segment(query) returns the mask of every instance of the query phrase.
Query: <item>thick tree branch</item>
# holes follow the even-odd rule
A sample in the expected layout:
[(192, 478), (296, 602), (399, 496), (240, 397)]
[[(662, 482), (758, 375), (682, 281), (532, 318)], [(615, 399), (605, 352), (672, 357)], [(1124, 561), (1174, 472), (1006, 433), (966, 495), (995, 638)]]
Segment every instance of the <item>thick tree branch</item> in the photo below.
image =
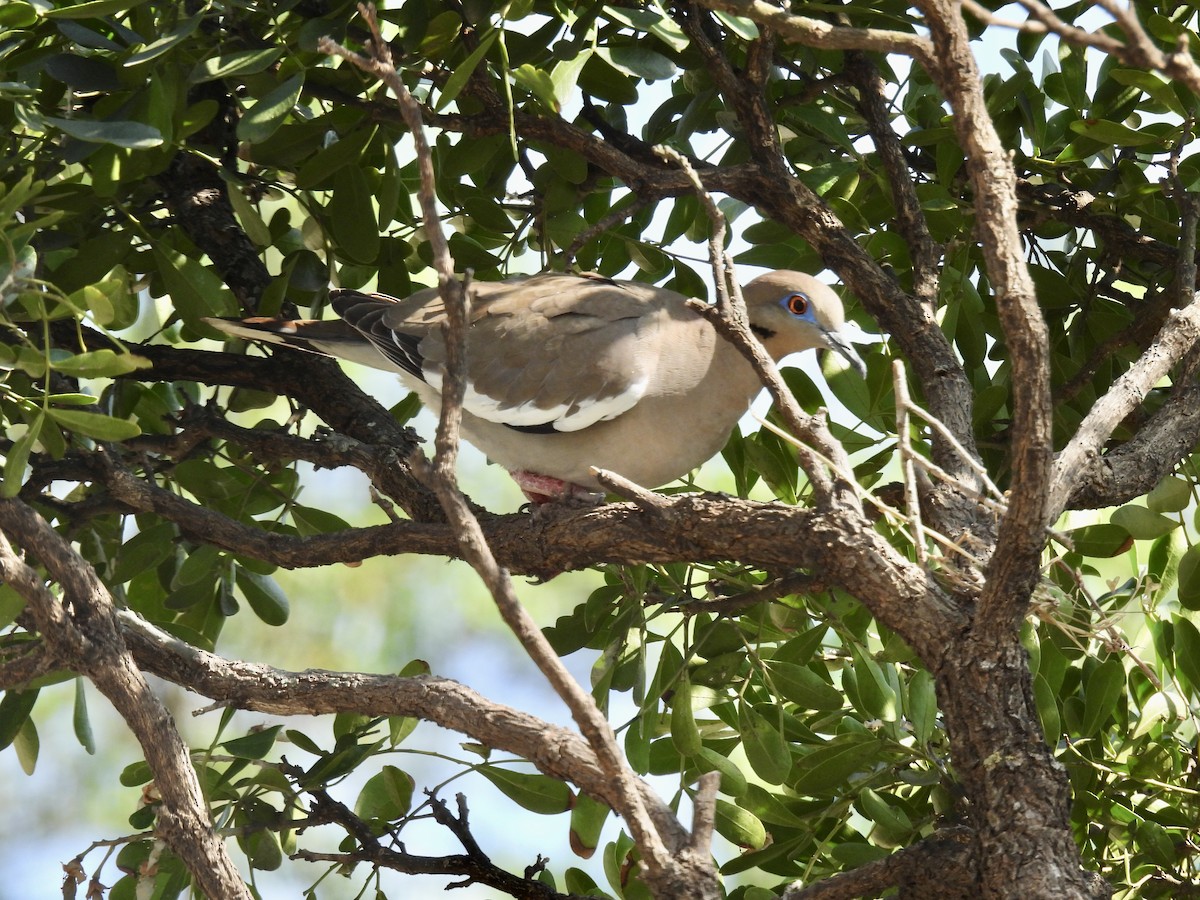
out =
[(959, 7), (945, 0), (927, 0), (921, 4), (938, 57), (929, 72), (955, 111), (954, 126), (960, 145), (966, 150), (968, 171), (974, 189), (978, 232), (1010, 356), (1015, 435), (1011, 450), (1012, 479), (1007, 513), (1002, 517), (995, 550), (988, 567), (987, 582), (977, 610), (978, 628), (1009, 630), (1020, 620), (1039, 573), (1038, 561), (1044, 544), (1045, 504), (1050, 482), (1051, 424), (1050, 366), (1047, 331), (1024, 256), (1017, 218), (1016, 179), (1009, 154), (1004, 150), (987, 110), (979, 73)]
[(1196, 381), (1195, 366), (1188, 366), (1187, 383), (1180, 377), (1167, 401), (1131, 439), (1108, 452), (1086, 456), (1071, 477), (1071, 492), (1065, 502), (1066, 509), (1094, 509), (1126, 503), (1146, 494), (1175, 469), (1200, 441), (1200, 382)]
[[(538, 515), (484, 516), (481, 522), (485, 539), (501, 565), (510, 570), (544, 576), (606, 562), (626, 564), (734, 560), (769, 569), (815, 568), (828, 584), (841, 586), (870, 605), (875, 613), (928, 658), (936, 658), (942, 642), (964, 623), (937, 583), (905, 560), (868, 525), (847, 521), (841, 510), (831, 513), (713, 495), (683, 494), (661, 498), (668, 515), (647, 513), (633, 504), (612, 504), (589, 510), (543, 508)], [(176, 523), (187, 536), (290, 569), (409, 553), (458, 557), (461, 551), (455, 531), (447, 524), (403, 522), (305, 538), (268, 532), (232, 520), (116, 468), (101, 468), (97, 475), (117, 499), (138, 511), (151, 512)]]
[[(420, 442), (414, 431), (398, 424), (380, 403), (362, 391), (334, 362), (306, 353), (283, 351), (264, 357), (204, 351), (148, 343), (134, 346), (132, 351), (151, 362), (151, 368), (138, 370), (127, 377), (134, 380), (185, 381), (269, 391), (292, 399), (316, 413), (334, 431), (368, 445), (391, 449), (373, 475), (373, 482), (379, 490), (397, 502), (415, 521), (440, 521), (444, 517), (432, 493), (425, 488), (408, 471), (407, 458)], [(88, 349), (114, 349), (113, 341), (98, 332), (66, 323), (53, 334), (66, 346), (81, 333)]]
[[(1119, 423), (1142, 403), (1149, 392), (1195, 344), (1200, 337), (1200, 292), (1188, 306), (1171, 314), (1156, 339), (1133, 367), (1127, 370), (1095, 404), (1079, 426), (1074, 437), (1055, 460), (1053, 487), (1047, 501), (1047, 519), (1052, 522), (1063, 510), (1087, 472), (1094, 477), (1105, 465), (1097, 462), (1102, 447)], [(1180, 439), (1186, 439), (1195, 426), (1191, 401), (1197, 394), (1192, 386), (1176, 385), (1181, 401), (1171, 404), (1175, 420), (1165, 420), (1159, 415), (1154, 416), (1155, 426), (1149, 433), (1179, 447)], [(1147, 439), (1140, 434), (1129, 446), (1145, 449)], [(1135, 450), (1126, 450), (1126, 458)]]
[[(71, 659), (73, 669), (87, 676), (113, 705), (139, 741), (162, 800), (156, 816), (156, 831), (187, 867), (196, 885), (210, 897), (247, 899), (251, 896), (212, 824), (190, 753), (164, 704), (154, 695), (123, 641), (113, 600), (92, 569), (57, 532), (23, 502), (0, 499), (0, 538), (0, 575), (25, 598), (39, 630), (55, 654)], [(43, 563), (63, 590), (63, 601), (56, 600), (35, 571), (17, 556), (7, 539), (13, 539)]]
[[(1147, 449), (1147, 459), (1165, 461), (1160, 452), (1173, 448), (1177, 455), (1170, 467), (1189, 451), (1178, 439), (1189, 434), (1194, 411), (1187, 402), (1195, 392), (1195, 371), (1200, 362), (1196, 355), (1197, 341), (1200, 337), (1200, 293), (1194, 291), (1197, 270), (1195, 258), (1200, 200), (1180, 189), (1179, 200), (1183, 210), (1176, 283), (1181, 309), (1171, 311), (1153, 341), (1136, 363), (1124, 372), (1095, 404), (1078, 427), (1072, 439), (1055, 460), (1051, 493), (1047, 502), (1047, 517), (1051, 522), (1061, 513), (1086, 470), (1096, 473), (1095, 459), (1119, 423), (1141, 405), (1147, 394), (1186, 355), (1188, 361), (1176, 381), (1170, 406), (1177, 420), (1153, 422), (1152, 432), (1165, 441), (1154, 451), (1149, 451), (1143, 440), (1136, 445)], [(1151, 472), (1160, 466), (1145, 466)]]
[[(456, 681), (431, 675), (407, 677), (316, 670), (289, 672), (263, 665), (229, 660), (187, 644), (149, 624), (132, 612), (121, 612), (121, 621), (131, 651), (142, 669), (217, 702), (238, 708), (283, 716), (316, 715), (351, 711), (371, 716), (413, 716), (468, 736), (487, 746), (521, 756), (547, 775), (572, 783), (591, 796), (611, 806), (617, 802), (615, 786), (599, 764), (594, 753), (577, 733), (489, 700)], [(681, 843), (686, 838), (670, 810), (649, 786), (638, 780), (637, 791), (659, 828), (674, 828)]]
[(808, 46), (826, 49), (863, 50), (906, 55), (923, 64), (929, 63), (934, 49), (928, 40), (916, 35), (890, 30), (834, 26), (819, 20), (793, 14), (764, 0), (698, 0), (703, 7), (740, 15), (769, 27), (786, 40)]
[(936, 897), (940, 900), (965, 900), (978, 896), (978, 885), (970, 847), (968, 828), (952, 828), (938, 832), (914, 845), (881, 859), (840, 875), (836, 875), (807, 886), (793, 885), (783, 894), (782, 900), (854, 900), (861, 897), (881, 895), (891, 888), (900, 887), (899, 897)]

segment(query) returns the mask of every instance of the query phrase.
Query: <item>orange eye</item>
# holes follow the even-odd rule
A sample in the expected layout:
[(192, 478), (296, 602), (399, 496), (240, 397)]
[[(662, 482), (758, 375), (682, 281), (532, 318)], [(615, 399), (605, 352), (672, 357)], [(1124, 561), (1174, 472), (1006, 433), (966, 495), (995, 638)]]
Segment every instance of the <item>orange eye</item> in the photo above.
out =
[(802, 316), (807, 313), (809, 306), (809, 299), (805, 294), (799, 293), (794, 293), (787, 298), (785, 304), (786, 309), (795, 316)]

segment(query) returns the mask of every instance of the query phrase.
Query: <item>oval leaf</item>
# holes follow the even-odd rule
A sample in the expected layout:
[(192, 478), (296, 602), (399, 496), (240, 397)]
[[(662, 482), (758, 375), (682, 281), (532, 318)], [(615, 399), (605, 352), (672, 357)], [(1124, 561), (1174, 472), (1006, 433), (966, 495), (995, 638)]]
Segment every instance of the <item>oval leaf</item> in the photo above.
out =
[(766, 844), (767, 835), (765, 827), (761, 821), (751, 813), (727, 801), (717, 798), (716, 804), (715, 829), (726, 839), (741, 847), (753, 850), (762, 849)]
[(565, 783), (541, 774), (516, 772), (495, 766), (483, 766), (478, 771), (511, 800), (526, 809), (536, 813), (550, 815), (564, 812), (571, 808), (573, 797), (572, 792)]
[(140, 122), (121, 120), (100, 121), (46, 117), (45, 122), (76, 139), (90, 143), (109, 144), (129, 149), (146, 149), (160, 146), (163, 142), (162, 134), (158, 129)]
[(769, 676), (779, 693), (785, 698), (808, 710), (831, 710), (840, 709), (843, 705), (843, 694), (806, 666), (773, 660), (768, 663)]
[(742, 704), (739, 713), (739, 728), (747, 758), (754, 772), (765, 781), (771, 784), (782, 784), (792, 770), (792, 758), (788, 744), (781, 731), (746, 704)]
[(1192, 501), (1192, 492), (1190, 482), (1182, 478), (1172, 476), (1166, 478), (1155, 487), (1146, 498), (1148, 507), (1156, 513), (1183, 511)]
[(279, 626), (286, 623), (290, 614), (290, 606), (287, 596), (271, 576), (258, 574), (239, 566), (236, 571), (236, 582), (242, 594), (258, 618), (268, 625)]
[(411, 807), (411, 802), (415, 784), (414, 780), (407, 772), (387, 764), (380, 772), (368, 779), (355, 803), (355, 811), (361, 818), (392, 822), (406, 815)]
[(1111, 523), (1123, 527), (1135, 540), (1153, 540), (1166, 534), (1178, 527), (1179, 523), (1141, 506), (1130, 504), (1115, 511), (1111, 517)]
[(108, 441), (119, 441), (131, 438), (141, 434), (141, 430), (137, 424), (133, 422), (83, 410), (56, 409), (52, 408), (46, 411), (50, 417), (67, 429), (97, 440)]
[(1178, 566), (1178, 596), (1180, 604), (1187, 609), (1194, 610), (1200, 609), (1200, 545), (1192, 545), (1181, 557)]
[(244, 115), (237, 125), (237, 135), (240, 140), (250, 143), (259, 143), (266, 140), (280, 127), (299, 99), (304, 79), (302, 74), (296, 74), (259, 99)]
[(1121, 659), (1115, 655), (1110, 656), (1093, 670), (1086, 683), (1083, 721), (1081, 731), (1082, 735), (1092, 735), (1097, 733), (1108, 719), (1113, 716), (1119, 698), (1124, 690), (1126, 675)]

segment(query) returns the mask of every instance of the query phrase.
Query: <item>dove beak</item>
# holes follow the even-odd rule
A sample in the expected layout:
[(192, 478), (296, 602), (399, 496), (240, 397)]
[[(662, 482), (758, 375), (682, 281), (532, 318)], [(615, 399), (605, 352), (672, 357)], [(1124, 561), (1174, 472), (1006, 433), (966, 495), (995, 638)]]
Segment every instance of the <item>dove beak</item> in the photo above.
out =
[(834, 331), (823, 331), (823, 336), (827, 346), (832, 350), (842, 356), (861, 377), (865, 378), (867, 373), (866, 365), (852, 345), (841, 333)]

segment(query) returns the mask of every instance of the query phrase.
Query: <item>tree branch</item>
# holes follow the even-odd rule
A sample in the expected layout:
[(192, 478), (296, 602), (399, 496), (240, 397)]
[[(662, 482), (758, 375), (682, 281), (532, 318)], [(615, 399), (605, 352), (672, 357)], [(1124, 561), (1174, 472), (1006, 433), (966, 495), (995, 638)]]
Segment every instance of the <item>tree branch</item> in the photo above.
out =
[[(612, 806), (617, 802), (615, 785), (600, 766), (594, 752), (578, 734), (512, 708), (491, 701), (456, 681), (431, 675), (409, 677), (311, 670), (289, 672), (264, 665), (228, 660), (185, 643), (150, 624), (132, 612), (122, 611), (119, 616), (130, 649), (142, 669), (227, 706), (283, 716), (314, 715), (349, 712), (372, 716), (412, 716), (465, 735), (489, 747), (519, 755), (547, 775), (572, 783), (595, 799)], [(639, 780), (636, 787), (652, 817), (660, 824), (674, 822), (674, 815), (649, 786)]]
[(901, 897), (936, 897), (940, 900), (965, 900), (978, 896), (978, 884), (968, 838), (970, 833), (966, 828), (943, 829), (912, 846), (843, 874), (832, 876), (808, 886), (792, 885), (783, 895), (782, 900), (854, 900), (861, 897), (879, 895), (899, 885)]
[(916, 35), (880, 29), (833, 26), (819, 20), (793, 14), (764, 0), (698, 0), (703, 7), (743, 16), (770, 28), (786, 40), (807, 46), (825, 49), (860, 50), (906, 55), (923, 64), (929, 64), (934, 51), (929, 41)]
[[(0, 575), (25, 598), (38, 628), (54, 653), (70, 659), (75, 670), (87, 676), (110, 701), (136, 737), (152, 771), (162, 801), (156, 817), (156, 831), (189, 870), (196, 886), (211, 897), (247, 899), (251, 896), (209, 819), (207, 806), (188, 749), (163, 703), (154, 695), (124, 643), (112, 599), (92, 569), (49, 524), (21, 501), (0, 500), (0, 543)], [(64, 591), (61, 603), (48, 590), (37, 573), (17, 556), (7, 538), (15, 540), (44, 564)]]
[(996, 548), (988, 564), (987, 581), (977, 609), (977, 628), (1009, 630), (1018, 623), (1039, 576), (1038, 562), (1044, 543), (1046, 497), (1050, 484), (1051, 426), (1050, 363), (1047, 331), (1024, 256), (1017, 221), (1016, 179), (1009, 154), (1004, 150), (988, 112), (965, 24), (958, 6), (946, 0), (927, 0), (921, 3), (938, 54), (929, 72), (955, 112), (954, 125), (960, 145), (966, 150), (968, 171), (974, 189), (979, 237), (1011, 360), (1015, 437), (1011, 449), (1012, 479), (1007, 513), (1001, 518)]

